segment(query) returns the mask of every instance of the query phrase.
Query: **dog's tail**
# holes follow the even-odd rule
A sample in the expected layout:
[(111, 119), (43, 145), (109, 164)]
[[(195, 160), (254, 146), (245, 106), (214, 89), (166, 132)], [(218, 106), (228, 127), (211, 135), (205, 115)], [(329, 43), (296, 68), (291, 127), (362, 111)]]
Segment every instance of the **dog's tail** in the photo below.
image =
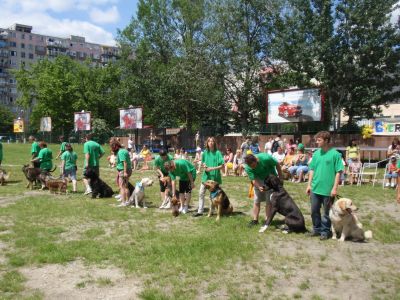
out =
[(372, 239), (373, 236), (372, 231), (368, 230), (369, 231), (365, 231), (364, 234), (365, 239)]

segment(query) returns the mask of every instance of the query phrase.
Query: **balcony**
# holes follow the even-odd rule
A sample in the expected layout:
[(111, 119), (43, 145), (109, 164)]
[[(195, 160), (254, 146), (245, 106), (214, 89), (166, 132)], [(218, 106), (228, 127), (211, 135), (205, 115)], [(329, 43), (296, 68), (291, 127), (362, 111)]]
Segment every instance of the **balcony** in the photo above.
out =
[(8, 61), (0, 61), (0, 67), (6, 67), (6, 68), (10, 66), (10, 65)]
[(0, 51), (0, 58), (8, 58), (9, 56), (9, 52), (7, 51)]
[(7, 40), (8, 38), (8, 32), (2, 31), (4, 32), (0, 32), (0, 40)]

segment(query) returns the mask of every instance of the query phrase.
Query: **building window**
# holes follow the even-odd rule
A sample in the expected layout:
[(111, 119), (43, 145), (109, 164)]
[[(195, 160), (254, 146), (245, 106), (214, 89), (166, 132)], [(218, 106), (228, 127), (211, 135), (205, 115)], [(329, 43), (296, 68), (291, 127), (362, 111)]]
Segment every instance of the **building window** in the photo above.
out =
[(23, 43), (21, 43), (21, 48), (25, 48), (25, 44)]
[(29, 44), (28, 47), (29, 50), (33, 50), (33, 45), (31, 44)]
[(16, 42), (9, 42), (10, 47), (16, 47)]
[(17, 51), (10, 51), (10, 55), (13, 56), (17, 56)]
[(25, 39), (25, 34), (23, 32), (21, 35), (21, 39)]
[(31, 53), (29, 53), (29, 59), (34, 59), (34, 55)]
[(14, 38), (16, 38), (16, 33), (14, 31), (12, 34), (13, 39)]
[(29, 35), (29, 40), (32, 40), (32, 35)]
[(21, 52), (21, 58), (25, 58), (25, 52)]

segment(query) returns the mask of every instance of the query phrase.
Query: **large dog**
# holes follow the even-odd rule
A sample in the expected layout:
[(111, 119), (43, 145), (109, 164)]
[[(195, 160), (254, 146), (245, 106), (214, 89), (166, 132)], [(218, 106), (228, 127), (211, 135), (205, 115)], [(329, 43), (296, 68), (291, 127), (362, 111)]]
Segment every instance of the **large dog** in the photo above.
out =
[(91, 168), (87, 168), (84, 173), (84, 176), (89, 179), (89, 184), (92, 191), (92, 198), (97, 198), (97, 196), (100, 198), (106, 198), (111, 197), (114, 193), (111, 187), (104, 182), (104, 181), (100, 179), (96, 172)]
[(4, 186), (6, 182), (9, 178), (10, 173), (9, 175), (4, 169), (0, 168), (0, 185), (3, 186)]
[(32, 191), (34, 184), (35, 184), (41, 181), (40, 179), (41, 169), (39, 168), (34, 167), (27, 164), (22, 167), (22, 171), (28, 181), (26, 188), (28, 188), (29, 187)]
[(333, 204), (329, 212), (329, 216), (331, 221), (331, 229), (333, 234), (332, 239), (337, 239), (339, 236), (339, 241), (344, 242), (346, 239), (363, 242), (366, 239), (372, 238), (372, 231), (365, 231), (362, 229), (362, 225), (359, 221), (357, 217), (354, 213), (357, 209), (357, 208), (353, 203), (351, 199), (345, 198), (340, 198)]
[(281, 180), (277, 176), (273, 175), (269, 175), (264, 183), (266, 188), (273, 190), (270, 198), (271, 206), (270, 210), (264, 225), (260, 228), (259, 232), (264, 232), (268, 227), (271, 223), (274, 217), (277, 212), (285, 217), (285, 228), (284, 232), (306, 232), (305, 222), (304, 217), (298, 207), (294, 201), (283, 187)]
[(210, 192), (210, 208), (208, 216), (209, 218), (213, 214), (214, 208), (217, 208), (217, 216), (216, 220), (219, 221), (221, 216), (221, 215), (226, 214), (232, 213), (233, 209), (232, 205), (230, 203), (229, 199), (226, 194), (219, 186), (218, 182), (212, 180), (208, 180), (204, 183), (206, 190), (207, 188)]
[(136, 182), (135, 187), (129, 198), (129, 199), (128, 203), (133, 205), (137, 208), (141, 207), (138, 205), (142, 204), (144, 209), (145, 207), (146, 209), (145, 199), (144, 201), (145, 195), (145, 187), (147, 187), (152, 186), (153, 182), (153, 180), (147, 177), (142, 179), (141, 180), (140, 182)]

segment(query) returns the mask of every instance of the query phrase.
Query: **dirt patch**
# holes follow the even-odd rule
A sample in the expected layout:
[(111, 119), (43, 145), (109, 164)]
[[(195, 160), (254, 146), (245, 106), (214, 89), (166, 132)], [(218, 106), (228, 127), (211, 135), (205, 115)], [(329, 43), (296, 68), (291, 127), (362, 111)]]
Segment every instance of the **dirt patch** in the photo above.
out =
[(125, 276), (119, 269), (109, 267), (105, 268), (101, 268), (93, 266), (86, 266), (80, 261), (75, 261), (65, 265), (47, 265), (39, 267), (29, 268), (23, 268), (19, 270), (27, 279), (25, 286), (32, 291), (38, 291), (44, 295), (44, 299), (137, 299), (138, 295), (141, 290), (141, 283), (134, 278)]

